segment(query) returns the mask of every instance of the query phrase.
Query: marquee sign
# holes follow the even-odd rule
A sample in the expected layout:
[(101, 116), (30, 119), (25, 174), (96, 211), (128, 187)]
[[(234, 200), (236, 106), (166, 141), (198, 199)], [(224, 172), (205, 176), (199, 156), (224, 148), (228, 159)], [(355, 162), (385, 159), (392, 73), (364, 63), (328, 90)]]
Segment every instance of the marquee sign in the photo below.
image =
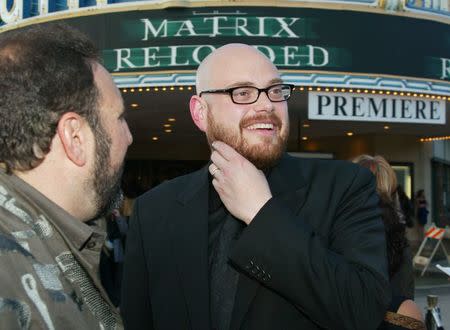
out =
[(392, 75), (450, 81), (450, 25), (437, 22), (395, 16), (355, 12), (302, 8), (227, 7), (198, 9), (174, 8), (163, 10), (134, 11), (73, 18), (67, 21), (97, 38), (103, 49), (105, 63), (109, 70), (116, 73), (149, 72), (173, 70), (195, 70), (200, 61), (214, 49), (229, 42), (242, 42), (255, 46), (268, 56), (280, 69), (356, 73), (380, 75)]
[[(89, 34), (102, 49), (105, 66), (113, 73), (140, 74), (173, 71), (179, 72), (195, 70), (204, 57), (216, 48), (231, 42), (240, 42), (255, 46), (268, 56), (280, 69), (297, 71), (322, 72), (322, 76), (329, 72), (347, 74), (358, 74), (380, 76), (391, 76), (438, 80), (450, 83), (450, 25), (428, 20), (362, 12), (292, 7), (232, 7), (176, 8), (126, 11), (127, 7), (123, 6), (124, 11), (104, 12), (93, 14), (95, 7), (91, 10), (89, 15), (66, 18), (63, 20)], [(60, 1), (65, 1), (68, 7), (79, 5), (80, 0), (41, 0), (37, 2), (44, 12)], [(0, 8), (6, 9), (9, 14), (3, 14), (3, 20), (17, 10), (11, 4), (21, 3), (23, 8), (27, 0), (0, 0)], [(25, 6), (35, 10), (37, 6)]]
[(445, 101), (433, 99), (416, 98), (392, 96), (390, 95), (334, 93), (308, 92), (308, 118), (318, 120), (334, 120), (384, 122), (445, 124)]

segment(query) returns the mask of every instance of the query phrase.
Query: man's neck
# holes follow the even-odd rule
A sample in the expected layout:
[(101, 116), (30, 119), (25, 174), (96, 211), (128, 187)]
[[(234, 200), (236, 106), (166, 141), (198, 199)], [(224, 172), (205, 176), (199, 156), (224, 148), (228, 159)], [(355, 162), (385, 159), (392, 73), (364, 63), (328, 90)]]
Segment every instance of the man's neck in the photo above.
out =
[[(48, 168), (43, 168), (41, 165), (36, 168), (26, 171), (13, 171), (14, 176), (15, 175), (38, 191), (47, 198), (77, 219), (83, 221), (88, 217), (79, 211), (86, 208), (80, 208), (79, 205), (83, 205), (83, 200), (79, 199), (80, 194), (77, 195), (77, 186), (70, 182), (60, 171), (58, 176), (58, 169), (49, 170)], [(78, 201), (76, 206), (73, 201)]]

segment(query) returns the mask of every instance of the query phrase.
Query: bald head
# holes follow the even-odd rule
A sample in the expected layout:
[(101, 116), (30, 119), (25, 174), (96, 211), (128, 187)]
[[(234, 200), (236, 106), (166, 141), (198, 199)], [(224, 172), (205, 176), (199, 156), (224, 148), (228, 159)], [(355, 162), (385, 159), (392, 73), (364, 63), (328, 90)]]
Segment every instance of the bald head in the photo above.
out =
[(197, 94), (204, 90), (229, 87), (233, 84), (251, 82), (257, 77), (259, 71), (263, 68), (267, 69), (273, 73), (277, 78), (279, 75), (277, 69), (266, 56), (254, 47), (244, 44), (232, 43), (234, 44), (228, 44), (217, 49), (205, 58), (198, 67), (196, 81)]

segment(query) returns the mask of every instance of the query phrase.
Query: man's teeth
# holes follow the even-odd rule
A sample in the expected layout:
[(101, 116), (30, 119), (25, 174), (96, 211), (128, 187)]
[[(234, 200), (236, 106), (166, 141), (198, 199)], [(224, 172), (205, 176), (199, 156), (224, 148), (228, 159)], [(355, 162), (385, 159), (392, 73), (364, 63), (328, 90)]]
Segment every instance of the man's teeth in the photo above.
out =
[(274, 127), (274, 125), (270, 123), (258, 123), (247, 127), (247, 129), (251, 130), (262, 129), (273, 129)]

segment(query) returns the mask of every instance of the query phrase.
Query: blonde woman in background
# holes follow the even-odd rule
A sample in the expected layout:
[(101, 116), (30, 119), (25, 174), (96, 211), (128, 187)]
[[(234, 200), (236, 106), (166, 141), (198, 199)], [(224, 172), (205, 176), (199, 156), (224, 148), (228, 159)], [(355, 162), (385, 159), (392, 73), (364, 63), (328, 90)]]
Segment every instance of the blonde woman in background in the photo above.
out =
[[(403, 327), (391, 324), (397, 322), (391, 318), (401, 318), (410, 325), (415, 323), (415, 320), (422, 321), (422, 314), (420, 310), (413, 300), (414, 296), (414, 275), (412, 265), (411, 254), (407, 240), (405, 236), (405, 225), (402, 221), (401, 209), (398, 201), (398, 197), (396, 192), (397, 182), (395, 173), (387, 161), (381, 156), (360, 155), (352, 161), (364, 167), (368, 168), (375, 176), (377, 184), (377, 190), (380, 199), (379, 206), (382, 212), (382, 219), (385, 225), (389, 272), (392, 295), (392, 299), (389, 311), (394, 313), (387, 313), (387, 319), (382, 323), (381, 329), (403, 329)], [(423, 322), (418, 322), (410, 329), (419, 329), (423, 327)]]

